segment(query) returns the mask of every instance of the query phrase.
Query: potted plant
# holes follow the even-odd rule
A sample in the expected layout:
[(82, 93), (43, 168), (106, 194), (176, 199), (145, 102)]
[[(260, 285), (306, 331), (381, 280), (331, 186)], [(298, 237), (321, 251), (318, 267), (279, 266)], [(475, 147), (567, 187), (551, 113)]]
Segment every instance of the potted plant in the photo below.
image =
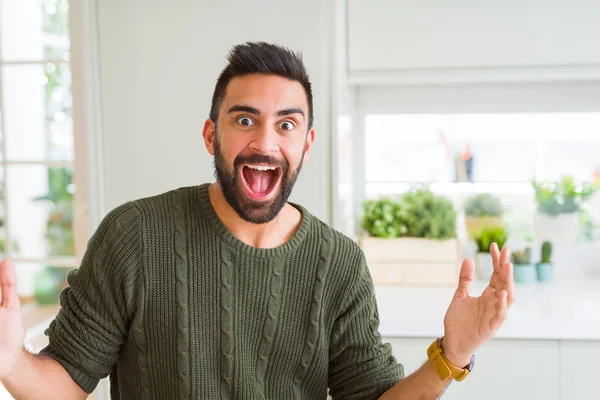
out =
[(478, 251), (475, 258), (476, 270), (478, 278), (485, 281), (489, 281), (493, 273), (493, 262), (490, 254), (490, 250), (492, 243), (496, 243), (499, 249), (503, 248), (507, 240), (507, 233), (504, 227), (496, 225), (494, 226), (484, 226), (474, 238)]
[(560, 182), (542, 182), (532, 181), (537, 208), (534, 218), (534, 239), (539, 242), (549, 241), (554, 243), (569, 244), (575, 244), (579, 236), (580, 226), (580, 220), (579, 211), (583, 202), (589, 198), (594, 192), (594, 186), (588, 182), (576, 183), (572, 177), (566, 175)]
[(399, 201), (390, 197), (382, 197), (377, 200), (368, 200), (363, 203), (362, 227), (367, 234), (372, 237), (385, 238), (390, 239), (399, 237), (406, 232), (406, 227), (403, 221), (401, 213), (401, 205)]
[(517, 283), (528, 284), (533, 283), (536, 279), (536, 271), (535, 267), (531, 262), (531, 256), (530, 258), (531, 251), (530, 247), (527, 247), (523, 250), (513, 252), (511, 256), (514, 269), (514, 281)]
[(465, 202), (464, 208), (465, 214), (465, 223), (468, 236), (472, 240), (482, 230), (484, 226), (490, 227), (503, 225), (503, 218), (504, 209), (500, 198), (490, 193), (481, 193), (470, 197)]
[(549, 241), (545, 241), (542, 245), (541, 250), (541, 261), (536, 264), (537, 280), (541, 282), (551, 282), (553, 278), (553, 265), (551, 261), (552, 249), (552, 245)]
[(360, 242), (368, 263), (375, 284), (456, 284), (460, 266), (460, 247), (456, 235), (456, 214), (450, 201), (427, 190), (413, 190), (396, 199), (384, 198), (365, 202), (362, 226), (365, 234), (361, 238)]

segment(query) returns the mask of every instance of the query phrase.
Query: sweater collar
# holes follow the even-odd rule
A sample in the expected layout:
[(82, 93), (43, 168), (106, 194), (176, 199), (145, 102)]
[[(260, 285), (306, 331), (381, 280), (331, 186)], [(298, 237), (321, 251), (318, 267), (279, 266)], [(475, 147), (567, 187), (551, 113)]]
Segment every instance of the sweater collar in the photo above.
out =
[(306, 237), (309, 230), (311, 218), (307, 210), (303, 207), (297, 204), (291, 202), (287, 202), (301, 212), (301, 221), (299, 227), (289, 240), (280, 246), (275, 248), (259, 248), (251, 246), (243, 242), (233, 235), (225, 226), (219, 218), (214, 209), (210, 201), (208, 190), (210, 184), (206, 183), (199, 186), (197, 196), (202, 213), (209, 223), (212, 228), (223, 241), (240, 252), (256, 257), (266, 258), (277, 257), (283, 257), (302, 243)]

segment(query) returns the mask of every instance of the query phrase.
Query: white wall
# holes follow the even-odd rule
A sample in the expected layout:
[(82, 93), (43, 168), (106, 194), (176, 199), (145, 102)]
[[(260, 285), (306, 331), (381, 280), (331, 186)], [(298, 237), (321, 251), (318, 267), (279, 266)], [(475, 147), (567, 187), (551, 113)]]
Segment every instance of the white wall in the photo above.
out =
[(432, 0), (417, 2), (406, 0), (349, 0), (349, 64), (352, 69), (361, 70), (384, 69), (416, 69), (514, 67), (534, 67), (552, 65), (588, 65), (600, 63), (600, 54), (594, 50), (599, 32), (600, 5), (594, 0), (528, 0), (484, 1), (460, 0), (449, 2), (441, 0)]
[(600, 79), (600, 55), (595, 49), (600, 31), (600, 4), (594, 0), (570, 0), (484, 1), (462, 0), (453, 1), (431, 0), (417, 2), (405, 0), (348, 0), (348, 64), (350, 71), (350, 82), (358, 84), (369, 84), (374, 82), (413, 84), (527, 81), (585, 80)]
[(226, 54), (233, 45), (250, 40), (272, 41), (302, 52), (313, 83), (317, 136), (311, 159), (304, 168), (291, 199), (304, 205), (314, 214), (328, 222), (330, 218), (330, 109), (329, 105), (330, 87), (329, 72), (331, 55), (330, 31), (331, 27), (329, 3), (316, 0), (300, 2), (290, 0), (218, 1), (181, 0), (176, 2), (166, 2), (159, 0), (98, 0), (103, 139), (105, 170), (106, 210), (129, 200), (166, 191), (179, 186), (194, 185), (213, 180), (212, 159), (205, 150), (201, 134), (203, 124), (208, 115), (213, 88), (219, 73), (225, 65)]

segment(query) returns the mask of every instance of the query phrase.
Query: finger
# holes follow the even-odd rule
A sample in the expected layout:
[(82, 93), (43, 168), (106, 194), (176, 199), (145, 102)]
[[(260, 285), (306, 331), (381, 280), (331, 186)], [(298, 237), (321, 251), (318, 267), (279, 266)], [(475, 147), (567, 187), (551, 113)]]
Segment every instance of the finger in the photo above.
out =
[(499, 273), (496, 271), (494, 271), (490, 279), (489, 285), (492, 289), (496, 289), (498, 287), (499, 283)]
[(515, 297), (515, 289), (514, 274), (513, 276), (514, 271), (512, 263), (507, 262), (502, 269), (500, 277), (501, 283), (501, 290), (505, 290), (507, 293), (507, 305), (509, 309), (512, 305)]
[(495, 309), (495, 313), (494, 317), (490, 320), (490, 331), (495, 332), (500, 328), (502, 324), (507, 318), (507, 292), (503, 290), (498, 292)]
[(498, 248), (498, 246), (494, 241), (490, 246), (490, 254), (492, 258), (494, 271), (498, 271), (498, 269), (500, 261), (500, 252)]
[(16, 285), (16, 274), (12, 260), (4, 260), (0, 265), (0, 288), (2, 292), (2, 296), (0, 306), (6, 308), (17, 306), (19, 302)]
[(471, 258), (466, 258), (462, 264), (459, 276), (459, 280), (457, 289), (455, 293), (455, 298), (464, 297), (469, 296), (469, 288), (474, 276), (474, 262)]
[(499, 268), (503, 268), (510, 260), (510, 251), (509, 247), (505, 246), (502, 249), (500, 256), (499, 263)]

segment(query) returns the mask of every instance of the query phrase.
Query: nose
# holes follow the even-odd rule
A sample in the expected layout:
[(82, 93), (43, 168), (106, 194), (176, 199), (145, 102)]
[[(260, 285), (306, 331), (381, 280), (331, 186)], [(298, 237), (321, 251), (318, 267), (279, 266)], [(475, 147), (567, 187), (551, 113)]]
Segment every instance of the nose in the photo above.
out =
[(255, 152), (259, 154), (270, 155), (277, 153), (279, 148), (278, 141), (278, 133), (271, 127), (264, 127), (255, 131), (255, 134), (250, 144), (250, 148)]

